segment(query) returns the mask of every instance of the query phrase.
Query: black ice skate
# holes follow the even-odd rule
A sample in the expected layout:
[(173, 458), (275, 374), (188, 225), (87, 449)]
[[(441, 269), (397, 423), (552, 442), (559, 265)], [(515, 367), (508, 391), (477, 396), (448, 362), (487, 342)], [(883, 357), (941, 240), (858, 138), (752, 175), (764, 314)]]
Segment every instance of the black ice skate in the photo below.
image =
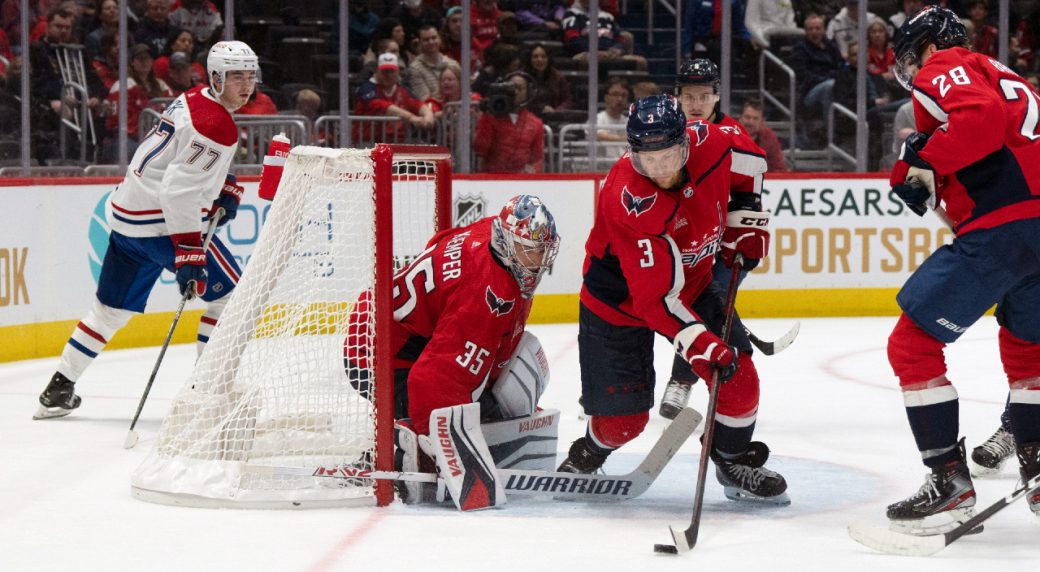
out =
[(1012, 434), (1000, 426), (986, 441), (974, 448), (971, 457), (970, 471), (973, 477), (983, 477), (995, 475), (1000, 472), (1006, 461), (1015, 454), (1015, 446)]
[(687, 405), (691, 391), (692, 383), (669, 379), (668, 383), (662, 398), (659, 413), (663, 417), (669, 419), (674, 419), (681, 410)]
[(748, 450), (734, 458), (725, 458), (716, 450), (712, 451), (711, 457), (716, 467), (716, 476), (719, 483), (723, 485), (726, 497), (735, 501), (748, 501), (773, 504), (785, 506), (790, 504), (790, 499), (786, 492), (787, 484), (783, 476), (763, 467), (769, 455), (769, 449), (763, 442), (750, 442)]
[(40, 406), (32, 418), (35, 420), (62, 417), (67, 415), (80, 406), (81, 398), (74, 393), (74, 383), (63, 375), (56, 372), (50, 381), (47, 387), (39, 397)]
[[(1020, 472), (1023, 482), (1040, 474), (1040, 442), (1036, 442), (1021, 445), (1017, 447), (1017, 454), (1020, 465)], [(1040, 517), (1040, 489), (1035, 489), (1026, 498), (1031, 511), (1038, 517)]]
[(568, 453), (568, 457), (561, 464), (557, 470), (559, 472), (571, 473), (590, 474), (597, 472), (601, 468), (608, 456), (607, 454), (599, 454), (588, 449), (586, 437), (582, 437), (572, 443)]
[[(974, 508), (976, 497), (970, 473), (965, 460), (964, 439), (959, 442), (959, 457), (938, 468), (932, 469), (925, 482), (916, 493), (906, 499), (887, 506), (887, 513), (891, 529), (900, 532), (921, 535), (927, 535), (945, 533), (974, 516)], [(950, 520), (946, 522), (925, 524), (925, 518), (942, 514), (948, 516)]]

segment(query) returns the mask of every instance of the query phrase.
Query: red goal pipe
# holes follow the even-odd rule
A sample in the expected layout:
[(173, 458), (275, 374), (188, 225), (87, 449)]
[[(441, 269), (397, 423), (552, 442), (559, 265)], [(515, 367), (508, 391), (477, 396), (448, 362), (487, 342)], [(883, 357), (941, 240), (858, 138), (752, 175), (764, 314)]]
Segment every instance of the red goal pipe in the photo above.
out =
[[(446, 147), (413, 145), (381, 145), (376, 146), (371, 155), (374, 163), (375, 193), (375, 282), (374, 294), (375, 314), (375, 362), (374, 367), (376, 418), (376, 449), (375, 468), (379, 471), (394, 471), (394, 397), (393, 360), (391, 341), (393, 313), (393, 183), (394, 179), (393, 164), (395, 160), (422, 160), (436, 162), (434, 178), (436, 191), (436, 227), (438, 231), (451, 227), (451, 155)], [(394, 500), (393, 490), (391, 481), (377, 480), (375, 493), (378, 506), (386, 506)]]

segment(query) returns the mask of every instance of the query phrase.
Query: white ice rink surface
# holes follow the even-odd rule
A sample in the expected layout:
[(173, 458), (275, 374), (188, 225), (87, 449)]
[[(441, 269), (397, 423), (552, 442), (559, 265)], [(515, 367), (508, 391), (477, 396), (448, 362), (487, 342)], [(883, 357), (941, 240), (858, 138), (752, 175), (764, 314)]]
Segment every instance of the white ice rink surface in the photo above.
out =
[[(444, 507), (403, 507), (285, 511), (205, 510), (154, 505), (131, 499), (128, 477), (153, 444), (162, 417), (193, 364), (192, 345), (171, 347), (139, 424), (141, 443), (128, 452), (121, 445), (158, 348), (104, 352), (77, 386), (85, 403), (70, 418), (32, 422), (37, 396), (55, 369), (57, 358), (0, 364), (0, 571), (41, 570), (398, 570), (430, 572), (444, 570), (573, 570), (578, 572), (667, 570), (760, 571), (787, 570), (1040, 571), (1040, 523), (1021, 501), (995, 516), (982, 534), (967, 537), (928, 559), (879, 555), (849, 539), (845, 528), (852, 519), (883, 521), (885, 505), (917, 491), (924, 476), (884, 347), (895, 318), (805, 319), (796, 343), (780, 355), (756, 359), (763, 382), (757, 434), (774, 451), (768, 466), (786, 475), (793, 504), (785, 508), (747, 507), (725, 499), (710, 470), (700, 540), (692, 552), (678, 556), (653, 554), (653, 543), (671, 542), (668, 525), (688, 525), (700, 446), (692, 437), (645, 495), (629, 502), (604, 505), (515, 498), (503, 509), (465, 515)], [(996, 429), (1008, 387), (998, 361), (995, 320), (987, 317), (947, 351), (950, 376), (961, 395), (961, 433), (972, 447)], [(575, 324), (532, 327), (548, 350), (553, 380), (542, 404), (563, 410), (559, 451), (586, 430), (577, 417), (579, 382)], [(628, 472), (637, 463), (666, 424), (655, 412), (644, 435), (612, 456), (605, 467), (608, 473)], [(1018, 469), (1009, 465), (1000, 478), (976, 481), (980, 506), (987, 506), (1013, 487)], [(758, 337), (771, 340), (782, 334), (794, 320), (749, 320)], [(662, 340), (657, 361), (660, 396), (671, 359), (670, 348)], [(690, 403), (703, 412), (707, 399), (702, 383)]]

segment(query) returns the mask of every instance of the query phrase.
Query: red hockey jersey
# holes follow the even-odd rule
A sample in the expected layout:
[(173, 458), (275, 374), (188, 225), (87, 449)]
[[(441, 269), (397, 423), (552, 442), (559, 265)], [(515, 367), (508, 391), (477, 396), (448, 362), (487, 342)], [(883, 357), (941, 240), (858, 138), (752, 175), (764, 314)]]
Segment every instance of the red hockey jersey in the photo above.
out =
[(914, 114), (918, 131), (931, 136), (919, 155), (934, 167), (937, 174), (937, 194), (945, 203), (958, 235), (980, 228), (989, 228), (1015, 220), (1040, 216), (1040, 160), (1039, 97), (1025, 80), (992, 58), (960, 48), (940, 50), (930, 57), (915, 77), (913, 88)]
[(664, 190), (636, 172), (627, 153), (616, 163), (607, 176), (599, 195), (594, 225), (586, 244), (581, 302), (598, 316), (614, 325), (648, 327), (671, 338), (686, 325), (698, 319), (691, 309), (692, 303), (712, 280), (711, 270), (724, 228), (731, 185), (732, 150), (729, 136), (713, 125), (696, 123), (690, 125), (691, 147), (686, 167), (687, 181), (675, 189)]
[[(722, 112), (716, 112), (713, 124), (730, 137), (731, 146), (733, 151), (732, 186), (733, 199), (738, 201), (742, 208), (753, 208), (757, 209), (761, 207), (761, 195), (763, 175), (767, 170), (766, 152), (752, 139), (743, 126), (735, 119)], [(701, 121), (694, 119), (687, 121), (688, 128)], [(749, 193), (743, 196), (736, 193)]]
[[(492, 216), (464, 227), (442, 231), (431, 239), (426, 250), (408, 266), (397, 273), (394, 280), (394, 320), (392, 338), (395, 369), (408, 368), (408, 412), (417, 433), (427, 434), (430, 412), (438, 408), (474, 402), (497, 376), (513, 354), (524, 330), (531, 308), (531, 300), (522, 298), (515, 278), (490, 250)], [(367, 292), (352, 311), (344, 352), (345, 358), (362, 369), (371, 367), (367, 347), (356, 342), (368, 335), (371, 297)]]

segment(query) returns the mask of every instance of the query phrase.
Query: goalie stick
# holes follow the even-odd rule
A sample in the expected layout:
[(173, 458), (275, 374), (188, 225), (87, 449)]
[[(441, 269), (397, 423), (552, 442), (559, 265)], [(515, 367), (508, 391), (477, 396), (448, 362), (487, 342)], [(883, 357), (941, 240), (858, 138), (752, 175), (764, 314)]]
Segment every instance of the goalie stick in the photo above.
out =
[(766, 342), (757, 337), (751, 330), (744, 326), (744, 330), (752, 344), (764, 354), (768, 356), (771, 356), (784, 350), (791, 345), (797, 336), (800, 330), (800, 322), (796, 321), (790, 330), (778, 339), (772, 342)]
[[(721, 386), (717, 369), (712, 374), (712, 380), (704, 432), (702, 438), (702, 446), (698, 468), (698, 475), (692, 515), (689, 527), (682, 531), (670, 526), (670, 531), (675, 544), (654, 544), (654, 551), (659, 553), (674, 554), (691, 550), (696, 544), (702, 512), (708, 461), (713, 443), (714, 428), (718, 398)], [(740, 269), (743, 265), (743, 257), (738, 253), (735, 257), (732, 267), (732, 275), (727, 294), (722, 341), (728, 345), (731, 335), (735, 312), (735, 303)]]
[(866, 546), (887, 554), (911, 556), (928, 556), (936, 553), (979, 526), (985, 521), (1008, 505), (1025, 496), (1035, 489), (1040, 488), (1040, 474), (1016, 487), (1012, 492), (948, 532), (929, 535), (916, 535), (892, 531), (887, 527), (861, 522), (854, 522), (849, 525), (848, 532), (851, 538)]
[[(674, 420), (668, 425), (639, 466), (631, 472), (621, 475), (581, 474), (532, 470), (500, 469), (496, 471), (499, 478), (505, 479), (505, 489), (508, 494), (544, 496), (559, 500), (604, 501), (626, 500), (638, 497), (648, 489), (671, 459), (701, 422), (702, 416), (692, 408), (687, 407), (680, 411)], [(348, 466), (318, 467), (312, 468), (257, 465), (245, 465), (244, 473), (267, 475), (328, 477), (343, 479), (379, 479), (435, 483), (439, 479), (435, 473), (389, 471), (371, 471)]]
[[(182, 296), (178, 307), (175, 313), (170, 327), (140, 400), (123, 445), (124, 449), (131, 449), (138, 443), (139, 436), (135, 428), (159, 369), (186, 304), (193, 292), (189, 288)], [(218, 208), (211, 218), (205, 239), (202, 245), (202, 253), (206, 252), (212, 239), (216, 232), (219, 221), (224, 216), (224, 208)]]

